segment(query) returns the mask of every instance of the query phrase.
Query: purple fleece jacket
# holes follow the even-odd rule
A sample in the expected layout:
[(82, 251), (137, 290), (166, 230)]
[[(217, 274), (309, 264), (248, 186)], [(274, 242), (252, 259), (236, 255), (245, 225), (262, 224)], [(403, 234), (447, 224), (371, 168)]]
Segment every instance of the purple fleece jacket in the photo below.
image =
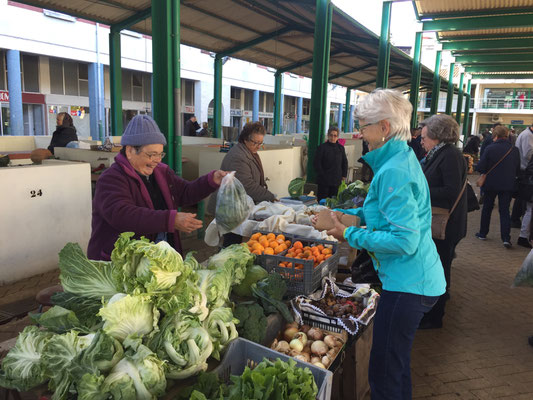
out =
[(169, 238), (169, 244), (181, 253), (182, 249), (179, 234), (174, 227), (174, 223), (178, 207), (192, 205), (205, 198), (219, 187), (213, 180), (214, 171), (191, 182), (185, 180), (179, 177), (165, 164), (161, 163), (154, 169), (153, 174), (168, 208), (167, 210), (155, 210), (152, 203), (149, 193), (141, 179), (124, 155), (118, 154), (115, 158), (115, 163), (104, 172), (97, 181), (92, 214), (92, 232), (87, 251), (89, 259), (98, 260), (109, 260), (115, 243), (120, 233), (130, 231), (135, 233), (135, 237), (144, 236), (153, 241), (159, 232), (167, 232), (173, 234)]

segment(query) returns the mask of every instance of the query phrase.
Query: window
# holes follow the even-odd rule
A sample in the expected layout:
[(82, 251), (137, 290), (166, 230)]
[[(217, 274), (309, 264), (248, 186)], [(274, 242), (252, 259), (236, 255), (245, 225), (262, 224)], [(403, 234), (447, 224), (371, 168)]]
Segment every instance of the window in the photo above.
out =
[(260, 92), (259, 97), (259, 111), (262, 112), (264, 111), (265, 99), (266, 93)]
[(284, 112), (286, 113), (295, 114), (296, 109), (295, 105), (296, 101), (296, 98), (291, 96), (285, 96), (284, 99)]
[(78, 65), (76, 62), (68, 61), (63, 61), (63, 66), (65, 89), (65, 95), (79, 96), (78, 77)]
[(51, 94), (64, 94), (63, 70), (63, 65), (62, 60), (55, 58), (50, 58), (49, 63), (50, 76)]
[(30, 55), (22, 55), (22, 61), (23, 83), (23, 91), (28, 92), (39, 92), (39, 77), (38, 56)]
[(245, 89), (244, 92), (244, 109), (247, 110), (253, 110), (253, 95), (254, 91), (253, 90)]
[(183, 100), (183, 105), (188, 106), (194, 106), (194, 90), (195, 82), (190, 80), (184, 80), (183, 78), (182, 83), (182, 91), (183, 95), (182, 102)]
[(151, 78), (151, 74), (145, 73), (143, 75), (142, 73), (143, 83), (143, 100), (146, 102), (151, 102), (151, 82), (152, 84)]
[(302, 106), (302, 114), (305, 115), (310, 115), (310, 100), (308, 99), (303, 99)]
[(137, 71), (132, 71), (132, 82), (133, 96), (132, 94), (133, 101), (143, 101), (143, 90), (142, 73)]
[(6, 75), (6, 71), (5, 54), (3, 51), (0, 51), (0, 90), (7, 90)]
[(63, 60), (55, 58), (49, 58), (50, 81), (51, 93), (56, 94), (88, 97), (88, 64), (74, 62), (74, 61)]
[(272, 93), (266, 93), (266, 112), (273, 112), (274, 110), (274, 94)]
[(78, 66), (79, 91), (79, 95), (82, 96), (88, 97), (88, 64), (79, 63)]
[(233, 87), (231, 87), (230, 92), (230, 108), (233, 109), (241, 109), (241, 88)]
[(132, 88), (131, 75), (131, 71), (122, 69), (124, 70), (120, 71), (122, 72), (122, 96), (123, 100), (130, 101), (132, 100)]

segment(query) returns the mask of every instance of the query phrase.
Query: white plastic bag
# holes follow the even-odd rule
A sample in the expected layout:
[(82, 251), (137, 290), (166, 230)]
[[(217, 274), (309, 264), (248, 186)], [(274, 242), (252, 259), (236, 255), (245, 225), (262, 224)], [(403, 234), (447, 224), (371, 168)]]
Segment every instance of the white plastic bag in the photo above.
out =
[(521, 286), (526, 287), (533, 287), (533, 248), (524, 260), (520, 269), (517, 273), (514, 280), (512, 287), (517, 287)]
[(230, 232), (245, 221), (249, 216), (254, 206), (253, 200), (247, 194), (242, 184), (235, 176), (235, 170), (223, 177), (217, 196), (216, 203), (215, 219), (217, 226), (221, 234)]

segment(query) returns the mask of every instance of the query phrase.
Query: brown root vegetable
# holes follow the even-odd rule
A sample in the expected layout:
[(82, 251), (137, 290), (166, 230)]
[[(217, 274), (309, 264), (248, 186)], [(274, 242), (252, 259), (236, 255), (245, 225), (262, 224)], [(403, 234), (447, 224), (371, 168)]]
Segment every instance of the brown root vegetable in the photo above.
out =
[(312, 364), (314, 365), (321, 368), (326, 369), (327, 369), (321, 362), (317, 362)]
[(310, 360), (312, 364), (314, 364), (321, 361), (321, 358), (316, 356), (312, 356)]
[(290, 342), (298, 332), (298, 328), (296, 327), (291, 326), (291, 327), (286, 328), (283, 334), (283, 339), (284, 337), (285, 341)]
[(324, 342), (329, 348), (333, 348), (338, 346), (342, 346), (343, 343), (342, 340), (337, 337), (333, 335), (328, 335), (324, 337)]
[(322, 357), (321, 362), (327, 369), (331, 364), (332, 360), (326, 355)]
[(321, 341), (314, 341), (311, 347), (311, 349), (312, 353), (318, 355), (318, 356), (322, 356), (326, 354), (329, 349), (325, 342)]
[(300, 331), (306, 334), (308, 333), (308, 331), (312, 328), (308, 325), (305, 325), (305, 324), (300, 327)]
[(288, 355), (292, 357), (295, 357), (302, 354), (302, 353), (294, 349), (291, 349)]
[(308, 340), (308, 338), (306, 334), (302, 332), (298, 332), (294, 335), (293, 339), (296, 339), (300, 340), (303, 345), (304, 346), (305, 346)]
[(323, 332), (318, 328), (314, 328), (314, 327), (310, 329), (309, 330), (307, 334), (308, 338), (312, 340), (322, 340), (324, 336)]
[(289, 353), (291, 349), (288, 342), (284, 341), (279, 341), (275, 350), (282, 353), (287, 354)]
[(310, 360), (309, 356), (304, 353), (294, 356), (294, 358), (300, 361), (307, 362), (311, 361)]

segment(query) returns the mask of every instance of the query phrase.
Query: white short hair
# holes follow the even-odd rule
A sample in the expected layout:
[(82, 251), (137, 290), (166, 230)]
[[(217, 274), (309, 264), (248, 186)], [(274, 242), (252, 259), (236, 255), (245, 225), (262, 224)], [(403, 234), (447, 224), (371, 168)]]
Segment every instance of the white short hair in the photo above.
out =
[(361, 103), (357, 106), (356, 113), (356, 118), (364, 120), (368, 123), (376, 123), (382, 120), (387, 120), (390, 124), (391, 131), (389, 137), (399, 140), (407, 141), (411, 139), (410, 127), (410, 123), (412, 111), (412, 105), (404, 96), (401, 92), (390, 89), (376, 89), (368, 95), (364, 97)]

